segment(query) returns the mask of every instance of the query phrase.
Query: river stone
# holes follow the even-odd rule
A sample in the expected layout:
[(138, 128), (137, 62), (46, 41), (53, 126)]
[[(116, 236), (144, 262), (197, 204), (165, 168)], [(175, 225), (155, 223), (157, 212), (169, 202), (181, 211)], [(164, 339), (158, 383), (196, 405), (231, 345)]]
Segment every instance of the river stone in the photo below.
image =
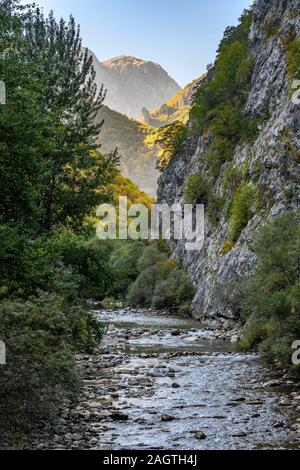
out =
[(206, 435), (203, 431), (196, 431), (194, 434), (195, 439), (199, 440), (203, 440), (206, 439), (207, 436)]
[(175, 420), (176, 418), (174, 416), (168, 415), (164, 415), (161, 417), (161, 421), (166, 422), (170, 422)]
[(119, 412), (115, 412), (111, 414), (110, 417), (113, 421), (125, 421), (129, 420), (129, 416), (127, 414)]

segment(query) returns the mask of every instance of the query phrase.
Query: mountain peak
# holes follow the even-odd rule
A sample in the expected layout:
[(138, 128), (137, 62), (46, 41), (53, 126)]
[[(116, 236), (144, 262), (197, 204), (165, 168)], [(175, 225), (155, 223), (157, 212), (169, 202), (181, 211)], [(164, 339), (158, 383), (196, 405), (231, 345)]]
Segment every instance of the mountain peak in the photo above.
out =
[(178, 93), (181, 89), (180, 87), (159, 64), (149, 61), (130, 56), (123, 55), (101, 62), (96, 57), (91, 51), (94, 61), (94, 65), (96, 72), (96, 80), (98, 85), (104, 84), (107, 91), (107, 96), (105, 104), (111, 108), (124, 114), (131, 118), (139, 118), (141, 111), (144, 107), (151, 109), (159, 107)]

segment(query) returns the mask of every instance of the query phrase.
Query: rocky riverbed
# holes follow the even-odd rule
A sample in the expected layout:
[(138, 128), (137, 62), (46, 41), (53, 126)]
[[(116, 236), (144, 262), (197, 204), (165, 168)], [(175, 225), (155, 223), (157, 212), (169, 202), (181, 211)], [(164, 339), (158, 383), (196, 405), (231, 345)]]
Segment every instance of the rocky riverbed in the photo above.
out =
[(164, 313), (124, 309), (97, 311), (98, 319), (107, 325), (107, 333), (100, 349), (90, 356), (78, 356), (78, 364), (84, 375), (84, 388), (79, 401), (75, 404), (64, 403), (54, 426), (46, 427), (34, 443), (34, 448), (45, 449), (230, 449), (300, 448), (300, 389), (298, 384), (287, 378), (279, 380), (261, 367), (255, 355), (234, 354), (232, 344), (238, 333), (225, 326), (225, 330), (208, 330), (193, 319), (170, 316)]

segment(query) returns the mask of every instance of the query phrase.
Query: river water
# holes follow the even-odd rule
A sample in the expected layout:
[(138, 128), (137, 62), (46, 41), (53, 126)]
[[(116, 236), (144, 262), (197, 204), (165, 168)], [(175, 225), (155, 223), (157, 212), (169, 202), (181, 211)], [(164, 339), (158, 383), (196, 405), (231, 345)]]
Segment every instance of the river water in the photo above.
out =
[[(103, 357), (106, 364), (96, 381), (105, 391), (108, 401), (107, 419), (101, 422), (101, 449), (251, 449), (272, 448), (294, 448), (298, 446), (300, 434), (291, 430), (290, 423), (292, 411), (289, 398), (293, 388), (264, 386), (269, 377), (255, 355), (233, 353), (231, 344), (222, 340), (216, 340), (213, 333), (205, 329), (195, 320), (175, 318), (143, 312), (123, 310), (97, 312), (99, 320), (109, 326), (103, 345)], [(93, 385), (89, 380), (89, 388)]]

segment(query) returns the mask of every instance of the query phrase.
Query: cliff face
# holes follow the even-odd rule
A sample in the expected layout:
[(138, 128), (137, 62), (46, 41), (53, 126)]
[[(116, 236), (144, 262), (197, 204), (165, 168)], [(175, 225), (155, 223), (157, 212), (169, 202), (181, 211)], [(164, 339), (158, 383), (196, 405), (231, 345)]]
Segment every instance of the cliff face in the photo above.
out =
[(131, 118), (139, 118), (143, 108), (152, 109), (160, 106), (179, 92), (181, 88), (168, 74), (161, 66), (150, 61), (146, 61), (128, 56), (121, 56), (101, 63), (91, 51), (96, 72), (96, 81), (99, 85), (103, 84), (107, 91), (107, 95), (105, 103), (110, 108), (126, 115)]
[[(234, 318), (234, 313), (223, 303), (220, 292), (239, 276), (249, 276), (255, 266), (255, 257), (251, 248), (257, 230), (269, 219), (287, 210), (299, 207), (300, 198), (300, 104), (299, 96), (293, 89), (293, 82), (288, 74), (287, 63), (287, 43), (300, 36), (300, 0), (257, 0), (254, 6), (249, 38), (249, 46), (254, 65), (248, 96), (243, 112), (254, 119), (263, 115), (268, 116), (257, 126), (259, 132), (256, 141), (240, 143), (235, 147), (231, 164), (238, 169), (247, 164), (250, 184), (255, 184), (264, 200), (264, 209), (252, 215), (231, 250), (221, 250), (228, 239), (229, 226), (228, 217), (223, 211), (217, 224), (213, 224), (206, 216), (205, 229), (205, 244), (200, 252), (186, 252), (184, 246), (185, 241), (172, 244), (173, 255), (183, 261), (196, 286), (197, 290), (193, 303), (195, 317), (216, 319), (221, 318)], [(158, 201), (171, 204), (184, 201), (184, 187), (187, 176), (203, 174), (206, 168), (206, 158), (210, 139), (208, 134), (195, 130), (194, 122), (189, 122), (189, 134), (179, 151), (159, 179)], [(224, 194), (224, 176), (229, 164), (225, 161), (213, 186), (214, 194), (222, 198)]]
[(151, 111), (144, 107), (139, 120), (144, 123), (158, 128), (169, 124), (177, 120), (186, 123), (188, 120), (192, 102), (192, 98), (198, 86), (206, 78), (206, 73), (205, 73), (181, 90), (168, 101), (158, 108)]

